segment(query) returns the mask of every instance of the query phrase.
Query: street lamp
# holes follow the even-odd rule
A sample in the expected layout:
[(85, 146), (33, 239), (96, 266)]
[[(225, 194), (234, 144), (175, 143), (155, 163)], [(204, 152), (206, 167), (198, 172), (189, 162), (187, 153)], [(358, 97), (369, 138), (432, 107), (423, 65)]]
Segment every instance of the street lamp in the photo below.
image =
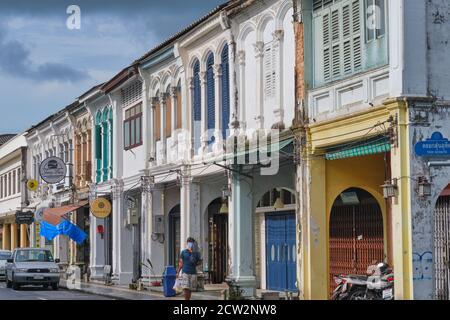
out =
[(418, 191), (420, 197), (424, 197), (431, 196), (431, 184), (427, 179), (426, 177), (419, 177), (418, 181), (419, 191), (419, 193)]
[(393, 181), (388, 180), (381, 186), (383, 189), (383, 195), (385, 199), (391, 198), (396, 196), (397, 187), (397, 179), (395, 178), (391, 180)]

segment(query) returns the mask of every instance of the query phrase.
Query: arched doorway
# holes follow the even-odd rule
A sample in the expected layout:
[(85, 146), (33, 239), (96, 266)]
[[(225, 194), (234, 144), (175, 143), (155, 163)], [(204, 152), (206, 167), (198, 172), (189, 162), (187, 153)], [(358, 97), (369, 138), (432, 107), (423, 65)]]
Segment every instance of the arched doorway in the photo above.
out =
[[(450, 300), (450, 264), (449, 266), (450, 258), (450, 183), (440, 195), (435, 206), (435, 220), (434, 234), (435, 250), (434, 254), (435, 258), (434, 266), (435, 270), (435, 298), (438, 300)], [(426, 275), (426, 267), (422, 266), (421, 273)], [(426, 265), (425, 259), (421, 259), (421, 263)]]
[(208, 251), (208, 265), (209, 279), (211, 283), (223, 283), (227, 275), (228, 247), (228, 211), (227, 202), (218, 197), (210, 203), (207, 208), (208, 220), (208, 244), (209, 242)]
[(257, 205), (255, 216), (255, 247), (257, 278), (261, 278), (261, 282), (265, 283), (264, 289), (279, 291), (297, 291), (296, 274), (296, 262), (297, 258), (296, 237), (295, 195), (288, 190), (283, 188), (274, 188), (265, 193)]
[(180, 218), (180, 205), (177, 205), (171, 209), (169, 213), (169, 265), (177, 267), (178, 265), (179, 257), (181, 250), (180, 233), (181, 229)]
[(380, 206), (375, 198), (368, 192), (362, 189), (356, 188), (350, 188), (341, 193), (335, 200), (331, 212), (329, 226), (329, 261), (330, 283), (330, 293), (335, 287), (333, 276), (340, 274), (366, 274), (367, 267), (373, 263), (383, 261), (385, 256), (384, 251), (383, 218)]

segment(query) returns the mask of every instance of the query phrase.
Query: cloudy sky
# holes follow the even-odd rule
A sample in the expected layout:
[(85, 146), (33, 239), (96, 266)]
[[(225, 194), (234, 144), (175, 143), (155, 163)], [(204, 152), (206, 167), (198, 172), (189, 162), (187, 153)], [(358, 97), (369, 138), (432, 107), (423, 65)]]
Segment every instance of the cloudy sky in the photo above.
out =
[[(74, 99), (93, 86), (105, 81), (157, 44), (211, 10), (226, 0), (17, 0), (0, 2), (0, 133), (18, 133), (41, 121), (49, 115), (71, 103)], [(65, 24), (69, 16), (66, 12), (68, 5), (77, 4), (81, 9), (81, 30), (69, 30)]]

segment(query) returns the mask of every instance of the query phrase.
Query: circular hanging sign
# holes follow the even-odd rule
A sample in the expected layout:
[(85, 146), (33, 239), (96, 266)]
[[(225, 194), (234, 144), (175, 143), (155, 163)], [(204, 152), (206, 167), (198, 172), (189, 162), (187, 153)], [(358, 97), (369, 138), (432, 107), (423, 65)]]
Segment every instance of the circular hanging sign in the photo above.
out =
[(107, 199), (103, 198), (98, 198), (92, 202), (90, 206), (90, 210), (93, 215), (97, 218), (104, 219), (102, 218), (107, 218), (111, 213), (112, 208), (111, 204)]
[(36, 191), (38, 187), (38, 181), (33, 179), (32, 180), (28, 180), (27, 182), (27, 186), (28, 190), (32, 191)]
[(65, 162), (61, 159), (57, 157), (49, 157), (41, 162), (39, 169), (40, 175), (44, 181), (50, 184), (55, 184), (60, 182), (66, 178), (67, 168)]

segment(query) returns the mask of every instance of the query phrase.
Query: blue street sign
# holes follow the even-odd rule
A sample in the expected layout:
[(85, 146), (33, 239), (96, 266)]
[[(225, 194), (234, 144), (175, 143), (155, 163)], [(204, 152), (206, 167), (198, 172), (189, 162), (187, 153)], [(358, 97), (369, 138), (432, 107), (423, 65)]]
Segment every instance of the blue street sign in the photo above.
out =
[(440, 157), (450, 157), (450, 141), (443, 137), (442, 133), (438, 132), (434, 132), (430, 138), (424, 141), (420, 141), (416, 143), (415, 148), (415, 152), (417, 156)]

